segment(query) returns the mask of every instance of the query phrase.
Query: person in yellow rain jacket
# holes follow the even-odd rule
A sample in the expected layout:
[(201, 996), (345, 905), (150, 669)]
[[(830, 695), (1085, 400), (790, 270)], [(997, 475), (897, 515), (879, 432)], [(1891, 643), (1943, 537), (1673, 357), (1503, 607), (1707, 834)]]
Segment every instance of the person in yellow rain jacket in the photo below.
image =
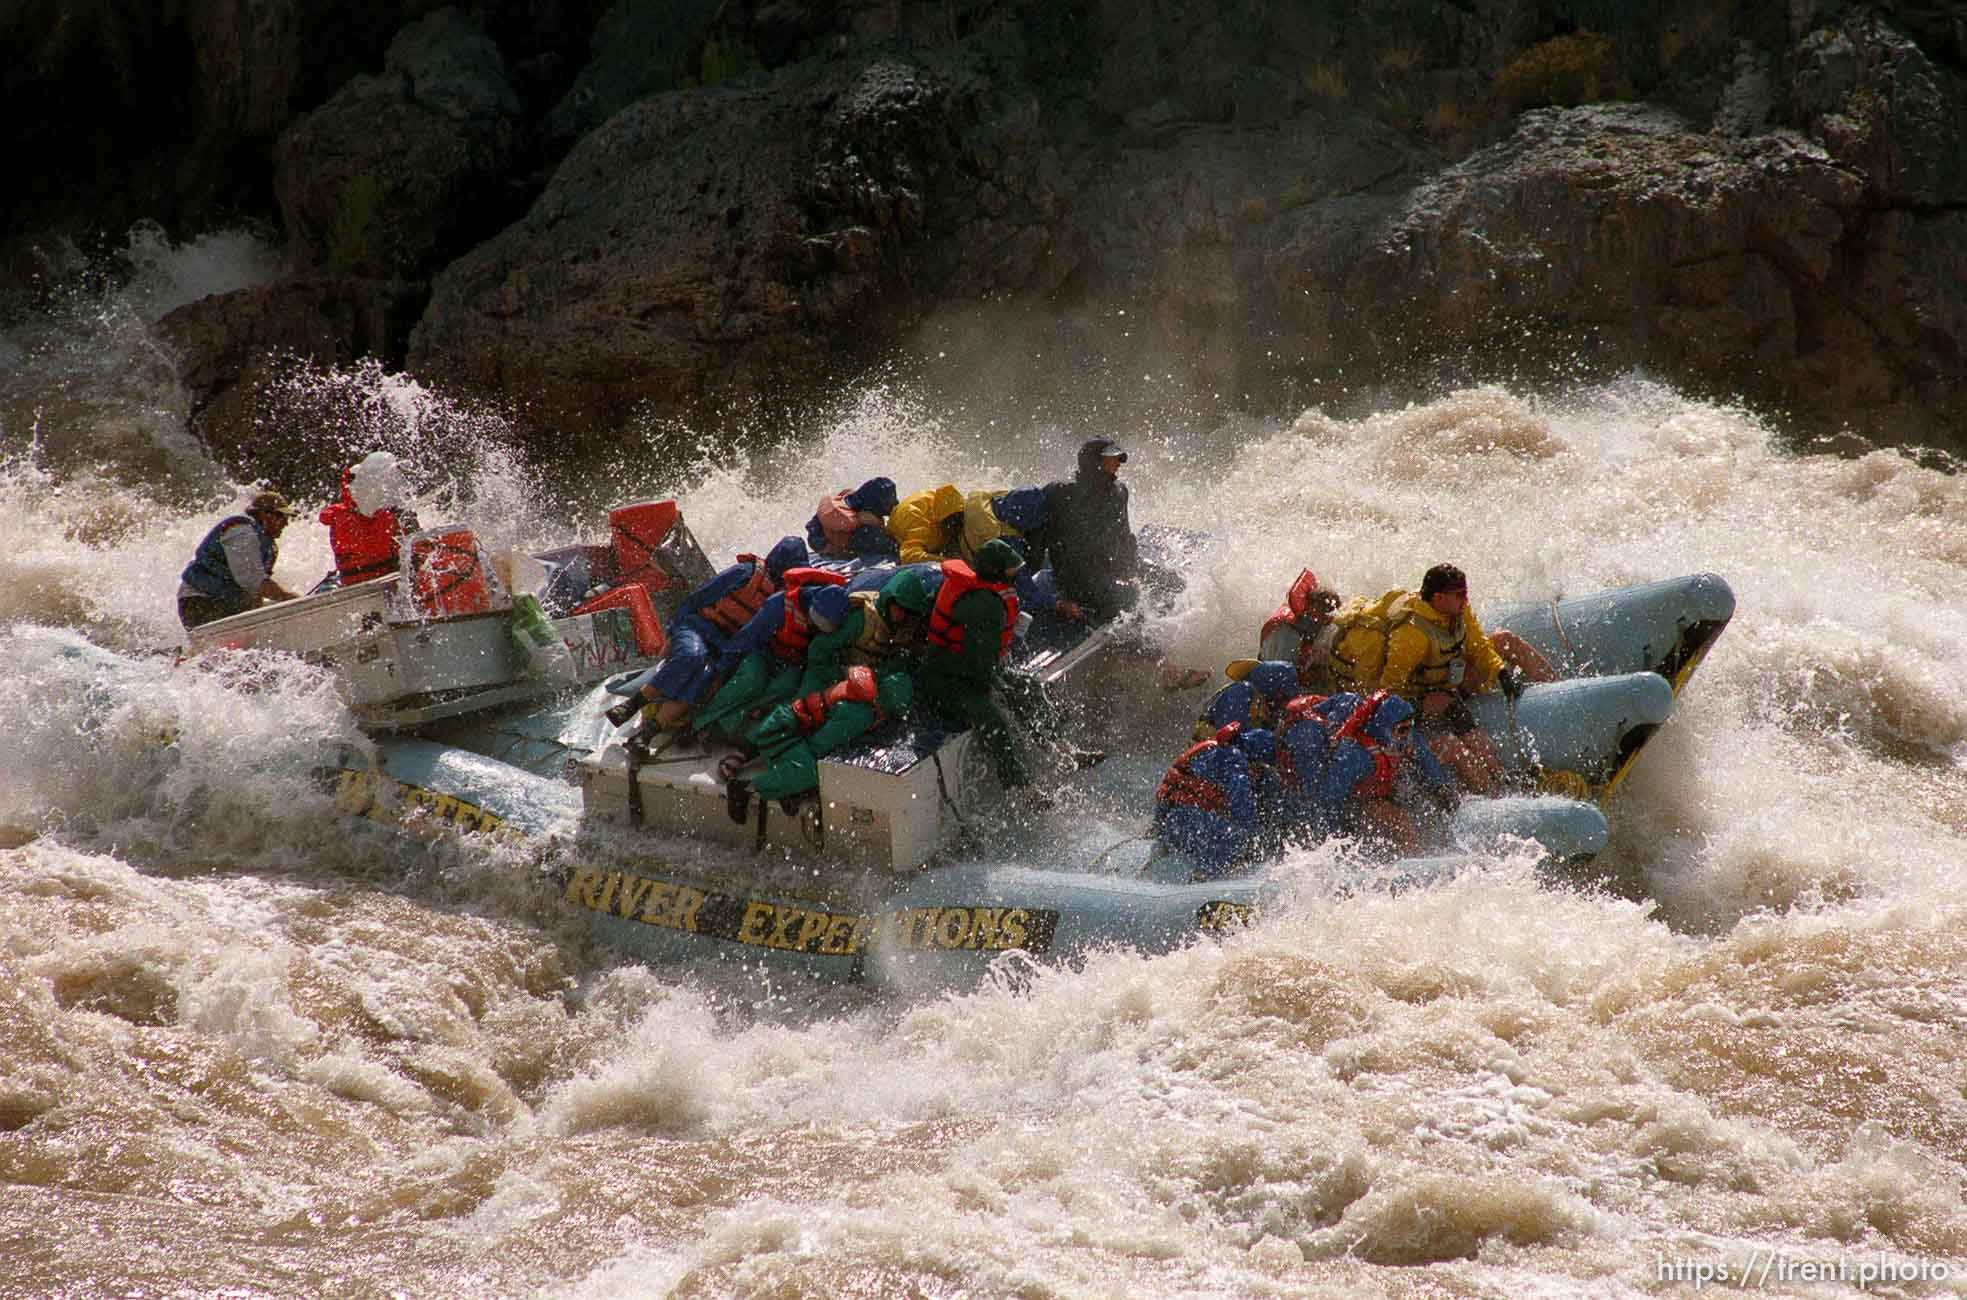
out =
[(903, 497), (888, 516), (886, 530), (900, 547), (899, 562), (904, 565), (938, 560), (956, 554), (962, 534), (967, 495), (954, 485), (948, 483)]
[(1457, 566), (1441, 563), (1426, 571), (1419, 594), (1396, 588), (1375, 599), (1354, 599), (1333, 618), (1338, 633), (1332, 651), (1332, 668), (1341, 688), (1365, 694), (1382, 689), (1410, 700), (1418, 710), (1423, 730), (1437, 737), (1435, 749), (1469, 789), (1492, 794), (1501, 781), (1501, 769), (1492, 744), (1476, 724), (1466, 698), (1499, 686), (1514, 700), (1526, 681), (1553, 681), (1555, 672), (1539, 652), (1510, 632), (1487, 636), (1468, 603), (1467, 578)]

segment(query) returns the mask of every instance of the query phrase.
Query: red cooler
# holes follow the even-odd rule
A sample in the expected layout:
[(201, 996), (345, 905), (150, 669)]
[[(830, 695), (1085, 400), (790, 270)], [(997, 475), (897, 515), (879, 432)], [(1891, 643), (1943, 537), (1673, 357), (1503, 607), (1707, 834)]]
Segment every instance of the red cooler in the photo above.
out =
[(662, 547), (681, 517), (674, 500), (665, 499), (618, 506), (608, 512), (612, 541), (618, 568), (617, 581), (621, 583), (642, 583), (651, 592), (663, 591), (678, 580), (662, 565)]
[(423, 616), (438, 618), (487, 613), (492, 609), (496, 579), (491, 572), (489, 560), (472, 531), (459, 525), (415, 534), (408, 541), (406, 553), (414, 602)]

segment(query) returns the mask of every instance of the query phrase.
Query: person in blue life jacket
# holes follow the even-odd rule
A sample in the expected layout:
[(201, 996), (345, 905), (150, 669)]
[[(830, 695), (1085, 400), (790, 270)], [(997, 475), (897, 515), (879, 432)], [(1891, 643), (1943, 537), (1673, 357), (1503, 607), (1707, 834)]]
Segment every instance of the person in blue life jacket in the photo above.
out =
[(913, 702), (913, 674), (920, 645), (917, 633), (933, 602), (918, 565), (898, 570), (878, 592), (851, 593), (849, 611), (836, 629), (812, 640), (798, 696), (768, 712), (745, 736), (752, 749), (769, 760), (765, 770), (749, 784), (733, 779), (727, 792), (732, 819), (743, 822), (752, 792), (768, 800), (792, 800), (818, 787), (818, 759), (845, 746), (883, 722), (906, 717)]
[(294, 513), (285, 495), (270, 489), (254, 494), (243, 513), (227, 516), (206, 533), (182, 575), (176, 599), (180, 621), (187, 631), (212, 621), (256, 608), (265, 603), (296, 599), (296, 595), (271, 577), (278, 558), (278, 540)]
[(1207, 739), (1227, 724), (1240, 723), (1248, 727), (1270, 728), (1274, 717), (1288, 701), (1302, 692), (1295, 668), (1289, 662), (1240, 660), (1231, 664), (1225, 674), (1231, 679), (1211, 696), (1195, 726), (1193, 740)]
[[(1045, 589), (1051, 607), (1061, 618), (1102, 624), (1139, 606), (1144, 588), (1166, 601), (1185, 586), (1179, 574), (1142, 560), (1130, 516), (1129, 489), (1119, 476), (1129, 453), (1111, 437), (1093, 437), (1080, 445), (1073, 479), (1046, 484), (1045, 554), (1029, 557), (1034, 567), (1044, 562), (1047, 571), (1034, 579)], [(1163, 689), (1173, 690), (1206, 684), (1214, 674), (1202, 669), (1180, 667), (1164, 657), (1157, 662), (1157, 678)]]
[(699, 733), (717, 732), (738, 740), (749, 727), (753, 716), (762, 714), (799, 693), (808, 648), (814, 637), (835, 629), (848, 614), (850, 602), (843, 575), (811, 567), (795, 567), (782, 574), (783, 589), (769, 599), (727, 644), (718, 671), (729, 669), (730, 675), (695, 716), (693, 723)]
[[(1279, 840), (1300, 845), (1317, 843), (1337, 829), (1325, 805), (1325, 786), (1333, 735), (1363, 702), (1360, 696), (1345, 693), (1330, 695), (1305, 693), (1271, 705), (1266, 715), (1277, 739), (1276, 802), (1272, 810)], [(1420, 761), (1433, 762), (1431, 754)], [(1425, 740), (1416, 743), (1425, 749)]]
[(1193, 864), (1195, 879), (1216, 879), (1252, 862), (1267, 845), (1265, 806), (1270, 800), (1271, 769), (1277, 754), (1274, 735), (1267, 729), (1230, 724), (1208, 739), (1195, 742), (1168, 768), (1155, 792), (1153, 826), (1162, 847), (1185, 855)]
[(822, 497), (806, 529), (807, 541), (815, 557), (830, 559), (866, 559), (891, 562), (900, 556), (900, 545), (887, 531), (887, 521), (898, 505), (895, 481), (886, 477), (875, 477), (852, 489), (845, 489)]
[(1420, 835), (1402, 798), (1420, 794), (1449, 811), (1460, 797), (1456, 785), (1415, 730), (1416, 709), (1407, 699), (1381, 690), (1365, 697), (1343, 692), (1326, 701), (1331, 728), (1327, 760), (1317, 797), (1324, 826), (1331, 832), (1356, 835), (1392, 854), (1411, 853), (1420, 847)]
[(640, 707), (645, 719), (658, 730), (676, 730), (684, 726), (694, 710), (719, 682), (719, 671), (733, 639), (779, 590), (786, 571), (808, 564), (808, 547), (799, 537), (785, 536), (762, 558), (747, 553), (688, 595), (672, 615), (666, 630), (669, 650), (662, 662), (617, 689), (628, 700), (608, 711), (608, 718), (620, 726)]

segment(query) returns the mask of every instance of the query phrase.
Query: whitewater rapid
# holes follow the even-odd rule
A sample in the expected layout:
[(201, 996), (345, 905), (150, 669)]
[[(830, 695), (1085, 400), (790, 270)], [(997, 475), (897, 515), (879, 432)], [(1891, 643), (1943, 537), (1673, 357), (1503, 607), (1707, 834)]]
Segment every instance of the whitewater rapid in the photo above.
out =
[[(174, 664), (176, 577), (203, 531), (243, 493), (198, 447), (148, 327), (170, 304), (269, 273), (248, 241), (158, 249), (130, 293), (78, 302), (9, 336), (0, 421), (0, 717), (0, 1181), (5, 1294), (438, 1293), (457, 1295), (1485, 1295), (1876, 1294), (1959, 1294), (1967, 1274), (1967, 1101), (1958, 1027), (1967, 1009), (1967, 679), (1967, 488), (1903, 453), (1798, 450), (1752, 413), (1690, 398), (1641, 376), (1556, 394), (1495, 384), (1360, 414), (1096, 430), (1027, 424), (1016, 410), (945, 410), (903, 384), (847, 392), (804, 441), (749, 456), (723, 447), (680, 467), (623, 448), (616, 500), (579, 500), (466, 403), (372, 371), (315, 377), (369, 393), (367, 436), (410, 461), (478, 449), (415, 506), (432, 523), (462, 510), (494, 547), (597, 535), (607, 505), (674, 493), (713, 560), (801, 529), (819, 495), (881, 472), (902, 486), (1006, 487), (1064, 476), (1089, 432), (1123, 438), (1136, 520), (1207, 531), (1202, 570), (1155, 632), (1179, 659), (1214, 664), (1252, 652), (1257, 626), (1303, 566), (1348, 593), (1378, 593), (1449, 559), (1469, 573), (1476, 607), (1703, 571), (1727, 578), (1739, 611), (1608, 808), (1615, 840), (1582, 881), (1557, 882), (1526, 856), (1396, 897), (1334, 890), (1328, 849), (1286, 863), (1287, 903), (1248, 931), (1153, 960), (1116, 951), (1074, 970), (1028, 969), (967, 995), (893, 999), (765, 981), (737, 969), (640, 969), (587, 946), (509, 847), (409, 844), (349, 827), (310, 775), (323, 749), (361, 738), (320, 675), (272, 660), (223, 676)], [(328, 566), (325, 532), (306, 509), (284, 536), (278, 577), (304, 586)], [(1129, 830), (1095, 807), (1064, 810), (1055, 831), (1073, 853)], [(1140, 763), (1181, 747), (1152, 700), (1121, 738)], [(333, 483), (278, 484), (317, 509)]]

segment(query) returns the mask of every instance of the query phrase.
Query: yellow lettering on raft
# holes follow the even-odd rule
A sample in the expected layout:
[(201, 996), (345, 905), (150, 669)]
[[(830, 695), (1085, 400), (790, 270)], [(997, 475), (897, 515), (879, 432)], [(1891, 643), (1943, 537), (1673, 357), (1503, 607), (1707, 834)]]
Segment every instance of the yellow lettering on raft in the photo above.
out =
[(671, 914), (677, 888), (669, 882), (651, 881), (641, 918), (644, 923), (674, 929)]
[(567, 902), (592, 909), (595, 908), (595, 889), (601, 878), (602, 874), (598, 868), (584, 867), (575, 870), (568, 882), (564, 897)]
[(624, 878), (619, 894), (618, 914), (624, 918), (632, 916), (641, 906), (653, 883), (649, 879), (638, 876), (629, 876)]
[(756, 901), (747, 903), (743, 919), (739, 928), (738, 941), (751, 946), (766, 946), (764, 927), (771, 919), (776, 910), (771, 904)]
[(705, 892), (689, 887), (679, 886), (677, 891), (678, 899), (672, 918), (672, 927), (693, 932), (698, 932), (697, 914), (709, 897)]
[(966, 947), (972, 931), (971, 913), (967, 908), (943, 909), (935, 924), (935, 938), (939, 946), (951, 949)]
[(833, 918), (830, 913), (818, 912), (807, 912), (794, 945), (799, 951), (807, 951), (813, 943), (826, 933)]

